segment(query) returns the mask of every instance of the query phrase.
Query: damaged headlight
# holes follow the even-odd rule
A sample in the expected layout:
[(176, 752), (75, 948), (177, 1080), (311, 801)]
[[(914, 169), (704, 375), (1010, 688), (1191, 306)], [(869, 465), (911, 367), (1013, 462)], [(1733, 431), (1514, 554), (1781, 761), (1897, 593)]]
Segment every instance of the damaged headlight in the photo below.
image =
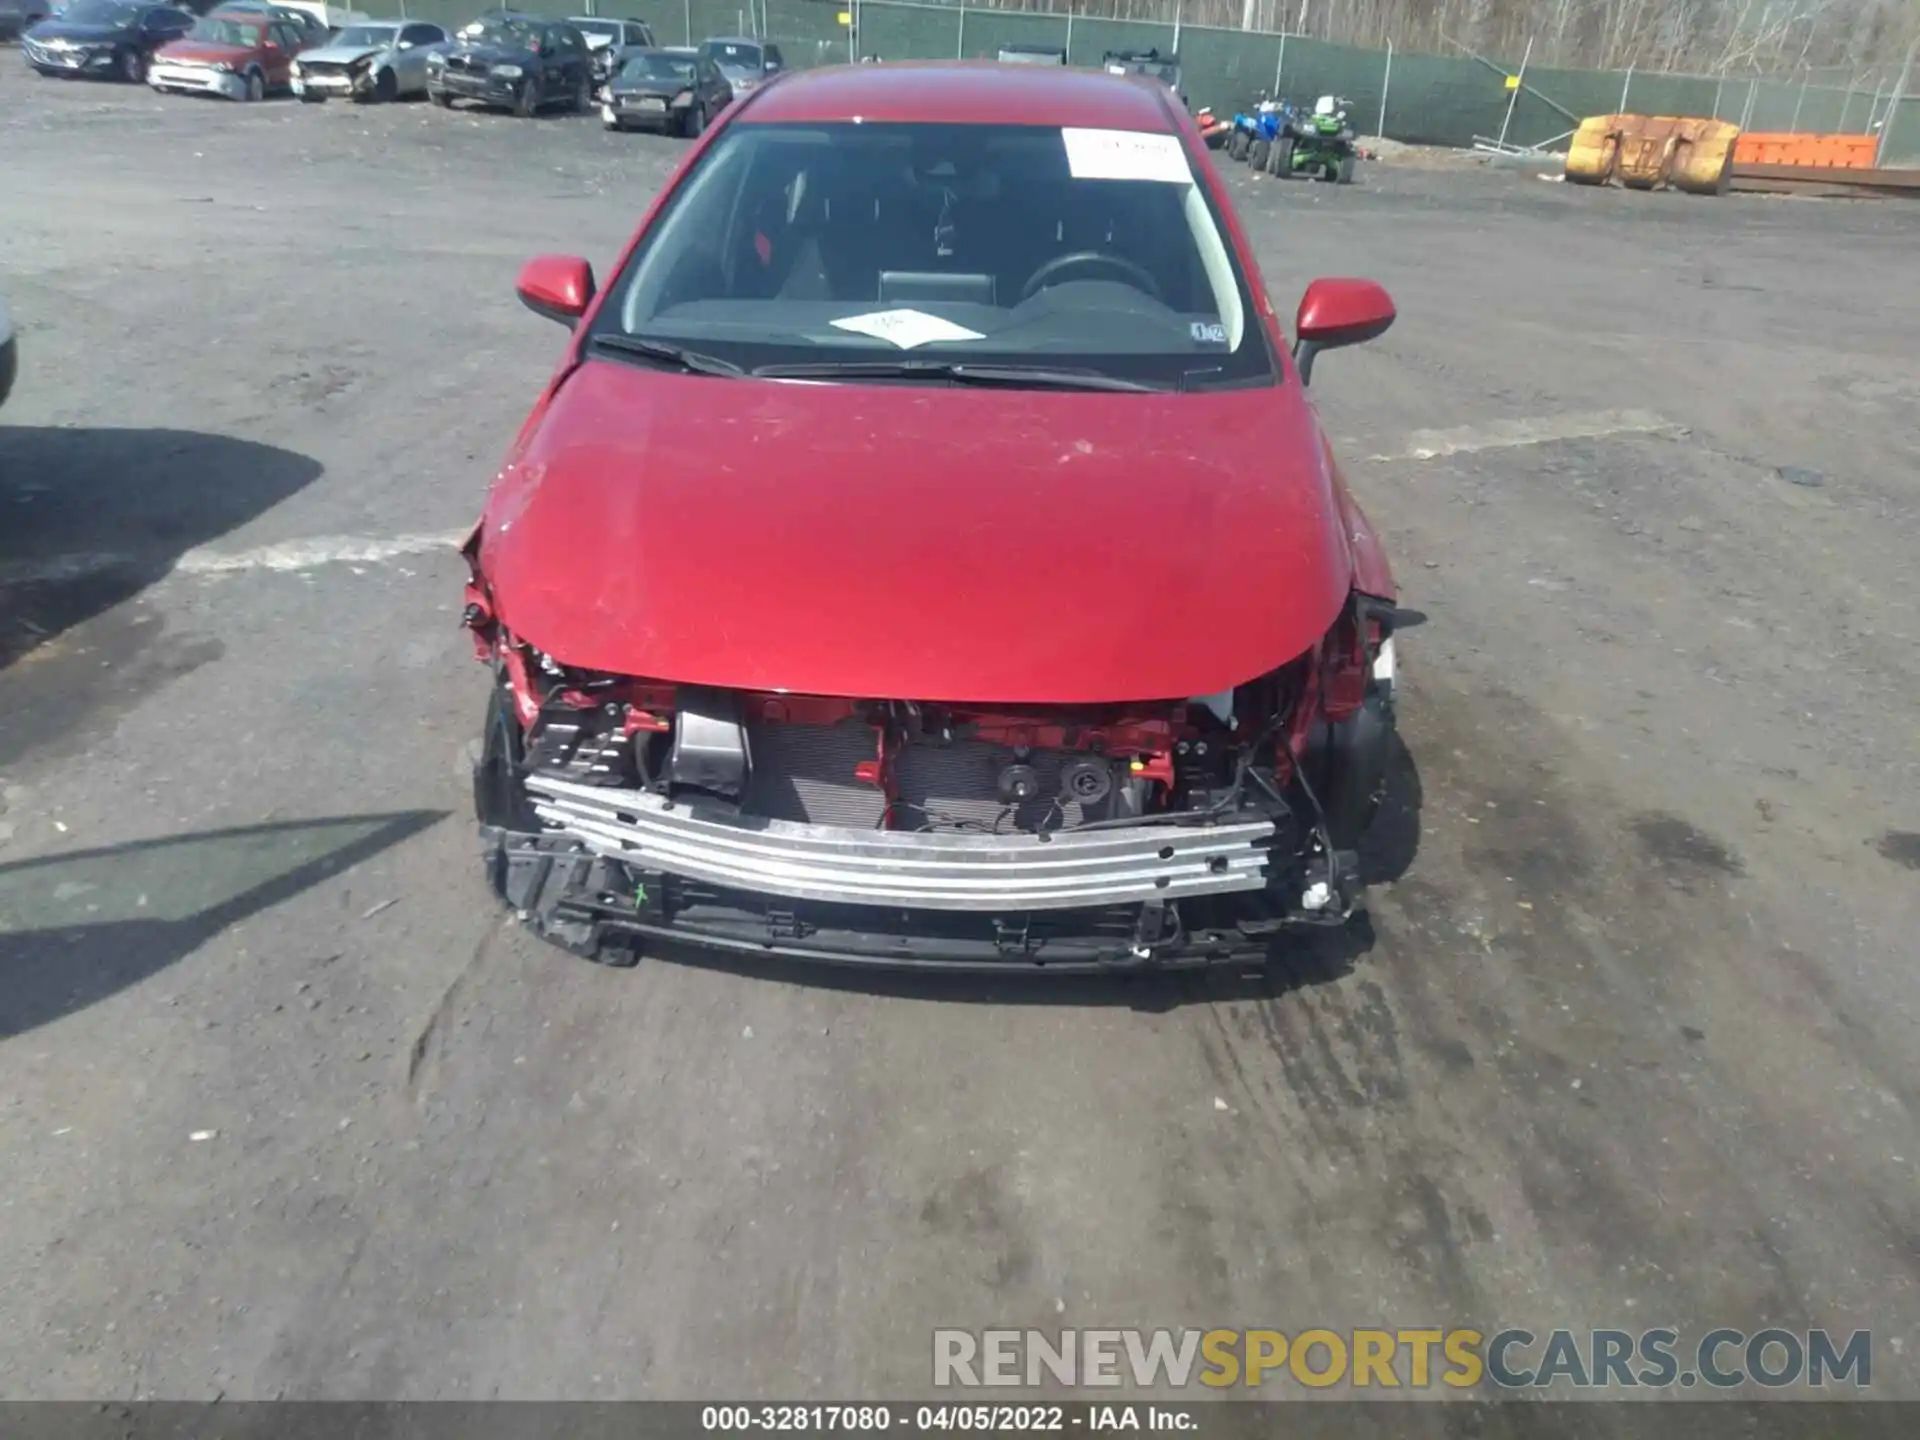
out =
[(523, 77), (525, 72), (521, 66), (508, 64), (494, 66), (491, 72), (494, 76), (502, 79), (517, 80)]
[(429, 70), (441, 70), (445, 68), (447, 62), (444, 53), (436, 51), (428, 55), (426, 65)]

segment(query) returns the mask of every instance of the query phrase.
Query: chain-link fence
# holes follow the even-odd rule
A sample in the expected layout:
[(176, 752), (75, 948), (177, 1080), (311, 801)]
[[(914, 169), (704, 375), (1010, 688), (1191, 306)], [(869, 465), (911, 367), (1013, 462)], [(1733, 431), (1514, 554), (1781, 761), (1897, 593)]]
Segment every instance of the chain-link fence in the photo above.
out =
[[(1883, 134), (1882, 164), (1920, 164), (1920, 98), (1830, 77), (1768, 78), (1546, 68), (1479, 57), (1375, 50), (1271, 32), (1077, 15), (1063, 1), (1058, 13), (911, 0), (669, 0), (625, 6), (618, 0), (524, 0), (514, 7), (534, 13), (624, 15), (647, 20), (663, 43), (693, 43), (715, 35), (757, 35), (778, 43), (790, 66), (807, 67), (859, 59), (995, 58), (1004, 46), (1064, 46), (1072, 65), (1098, 65), (1108, 50), (1154, 48), (1179, 55), (1188, 103), (1225, 115), (1250, 107), (1263, 92), (1306, 103), (1325, 93), (1343, 97), (1361, 129), (1399, 141), (1465, 147), (1484, 137), (1523, 146), (1545, 145), (1571, 132), (1588, 115), (1620, 112), (1721, 118), (1758, 132)], [(406, 14), (454, 25), (489, 7), (491, 0), (403, 0)]]

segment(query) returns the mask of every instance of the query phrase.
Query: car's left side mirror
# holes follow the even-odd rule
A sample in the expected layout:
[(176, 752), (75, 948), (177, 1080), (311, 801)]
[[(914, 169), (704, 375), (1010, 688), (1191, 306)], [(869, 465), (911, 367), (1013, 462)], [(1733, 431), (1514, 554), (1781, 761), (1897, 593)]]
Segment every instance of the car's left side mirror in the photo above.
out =
[(534, 258), (523, 265), (515, 289), (523, 304), (535, 313), (562, 323), (571, 329), (584, 313), (594, 296), (595, 282), (591, 267), (585, 259), (570, 256), (547, 255)]
[(1374, 281), (1355, 278), (1321, 278), (1310, 283), (1297, 308), (1294, 357), (1303, 384), (1310, 383), (1314, 358), (1320, 351), (1368, 342), (1387, 331), (1397, 316), (1394, 304), (1384, 288)]

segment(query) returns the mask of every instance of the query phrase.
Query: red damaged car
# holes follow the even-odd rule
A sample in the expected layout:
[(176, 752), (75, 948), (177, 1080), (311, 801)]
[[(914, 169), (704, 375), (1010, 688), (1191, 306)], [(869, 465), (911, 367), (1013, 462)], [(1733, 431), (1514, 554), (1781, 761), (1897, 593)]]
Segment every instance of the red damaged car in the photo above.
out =
[(536, 258), (519, 277), (523, 302), (574, 329), (567, 353), (511, 448), (470, 539), (466, 623), (494, 678), (474, 787), (492, 884), (543, 936), (593, 958), (630, 964), (646, 936), (827, 961), (1066, 971), (1248, 959), (1286, 925), (1344, 923), (1360, 901), (1355, 848), (1376, 807), (1392, 728), (1394, 583), (1375, 535), (1352, 501), (1303, 388), (1316, 351), (1377, 337), (1395, 317), (1388, 295), (1368, 280), (1316, 280), (1301, 300), (1292, 355), (1199, 133), (1163, 85), (1069, 69), (942, 63), (825, 69), (779, 77), (744, 100), (685, 159), (602, 286), (582, 259)]

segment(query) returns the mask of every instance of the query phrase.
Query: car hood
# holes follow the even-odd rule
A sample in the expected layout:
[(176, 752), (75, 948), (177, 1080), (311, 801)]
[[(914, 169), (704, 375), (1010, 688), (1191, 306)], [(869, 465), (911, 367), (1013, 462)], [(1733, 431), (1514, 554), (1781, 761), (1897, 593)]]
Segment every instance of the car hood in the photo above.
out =
[(457, 42), (445, 47), (443, 52), (449, 56), (459, 55), (483, 61), (490, 65), (504, 63), (525, 63), (534, 58), (530, 52), (515, 47), (491, 44), (472, 44)]
[(354, 45), (350, 46), (326, 46), (302, 51), (298, 59), (304, 64), (313, 63), (347, 65), (380, 53), (391, 47), (385, 45), (375, 46)]
[(164, 61), (190, 63), (229, 63), (248, 58), (258, 53), (257, 48), (218, 44), (200, 41), (182, 40), (169, 43), (157, 52), (157, 58)]
[(39, 23), (26, 32), (26, 37), (41, 43), (54, 40), (65, 40), (83, 43), (102, 43), (124, 39), (133, 33), (133, 27), (98, 24), (78, 24), (54, 19)]
[(1309, 649), (1334, 621), (1351, 588), (1351, 561), (1320, 430), (1298, 386), (1181, 395), (1040, 391), (912, 385), (841, 386), (687, 376), (591, 358), (566, 379), (491, 490), (478, 532), (479, 560), (498, 618), (519, 637), (570, 666), (682, 683), (856, 697), (958, 702), (1092, 703), (1214, 694), (1255, 677)]

